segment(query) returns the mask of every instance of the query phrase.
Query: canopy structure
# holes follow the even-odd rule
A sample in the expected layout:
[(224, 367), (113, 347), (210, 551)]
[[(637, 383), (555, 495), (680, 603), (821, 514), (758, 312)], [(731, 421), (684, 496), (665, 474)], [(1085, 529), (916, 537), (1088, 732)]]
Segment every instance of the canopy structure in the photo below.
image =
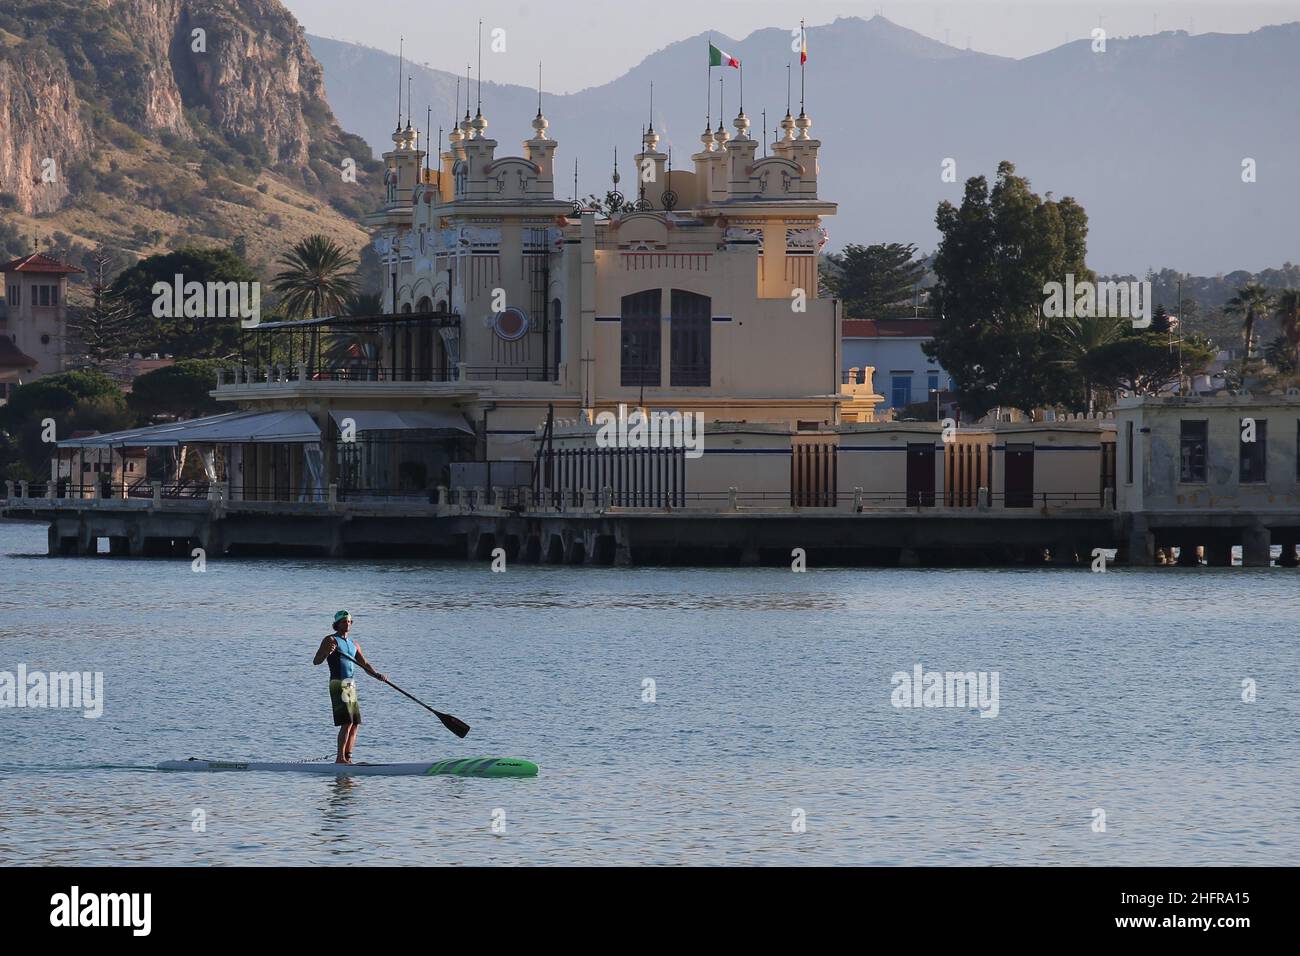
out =
[(350, 419), (357, 431), (426, 429), (431, 430), (455, 430), (474, 435), (475, 431), (462, 414), (450, 411), (378, 410), (367, 409), (363, 410), (332, 410), (330, 414), (337, 425), (343, 429), (345, 421)]
[(234, 412), (192, 420), (109, 433), (59, 442), (59, 447), (78, 448), (121, 446), (132, 447), (174, 447), (184, 444), (299, 443), (320, 441), (320, 430), (312, 416), (303, 410), (282, 410), (267, 412)]

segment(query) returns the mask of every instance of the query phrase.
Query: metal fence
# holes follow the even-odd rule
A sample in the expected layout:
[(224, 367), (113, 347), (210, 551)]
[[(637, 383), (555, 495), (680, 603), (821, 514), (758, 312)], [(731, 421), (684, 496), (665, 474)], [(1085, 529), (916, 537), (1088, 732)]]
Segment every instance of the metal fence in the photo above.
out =
[(520, 486), (408, 488), (331, 485), (320, 489), (289, 488), (285, 484), (230, 486), (222, 481), (71, 483), (65, 480), (57, 483), (7, 483), (0, 487), (0, 501), (11, 505), (21, 500), (115, 500), (206, 501), (286, 503), (405, 503), (424, 506), (436, 505), (475, 511), (488, 508), (522, 511), (619, 510), (672, 511), (691, 510), (720, 511), (744, 509), (777, 511), (844, 512), (972, 513), (994, 511), (1025, 514), (1046, 511), (1114, 511), (1114, 498), (1112, 493), (1037, 492), (1027, 504), (1023, 495), (1006, 495), (981, 489), (971, 505), (945, 504), (942, 494), (918, 499), (916, 491), (827, 491), (807, 503), (792, 503), (790, 490), (756, 491), (736, 488), (710, 491), (676, 491), (669, 497), (652, 489), (628, 490), (576, 488), (554, 489)]

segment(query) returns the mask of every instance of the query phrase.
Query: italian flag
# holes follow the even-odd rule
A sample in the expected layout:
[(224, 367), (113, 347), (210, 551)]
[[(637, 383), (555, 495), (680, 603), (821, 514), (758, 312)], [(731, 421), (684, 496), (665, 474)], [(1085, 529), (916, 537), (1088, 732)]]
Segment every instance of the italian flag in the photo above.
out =
[(709, 45), (709, 67), (725, 65), (736, 68), (740, 68), (740, 61), (736, 58), (718, 48), (710, 42)]
[(801, 26), (801, 43), (800, 60), (801, 66), (807, 62), (808, 56), (807, 50), (806, 35)]

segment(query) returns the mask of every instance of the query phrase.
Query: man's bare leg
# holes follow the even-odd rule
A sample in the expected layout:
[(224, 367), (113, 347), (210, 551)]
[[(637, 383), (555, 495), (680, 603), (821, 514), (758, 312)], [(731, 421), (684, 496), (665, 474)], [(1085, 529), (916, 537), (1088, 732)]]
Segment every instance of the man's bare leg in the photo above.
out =
[(352, 724), (348, 729), (346, 744), (343, 751), (345, 762), (352, 763), (352, 755), (355, 745), (359, 724)]
[(349, 725), (344, 725), (339, 728), (337, 746), (336, 763), (348, 763), (347, 755), (351, 748), (348, 740), (351, 728)]

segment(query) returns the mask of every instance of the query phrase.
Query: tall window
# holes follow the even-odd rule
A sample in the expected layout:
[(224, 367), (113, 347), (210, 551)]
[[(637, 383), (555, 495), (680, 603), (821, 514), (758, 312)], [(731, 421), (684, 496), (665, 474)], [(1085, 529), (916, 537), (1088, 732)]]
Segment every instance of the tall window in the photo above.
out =
[(1239, 421), (1239, 483), (1257, 483), (1266, 481), (1267, 441), (1267, 420), (1256, 419), (1254, 423), (1254, 441), (1245, 441), (1240, 438), (1249, 436), (1244, 424)]
[(673, 289), (671, 295), (671, 386), (709, 386), (711, 382), (711, 298), (691, 292)]
[(1207, 439), (1208, 425), (1207, 421), (1189, 421), (1185, 420), (1180, 422), (1180, 481), (1187, 483), (1203, 483), (1206, 479), (1207, 453)]
[(50, 304), (50, 287), (45, 285), (35, 286), (38, 295), (36, 304), (43, 307), (48, 307)]
[(1133, 456), (1134, 458), (1134, 423), (1130, 420), (1126, 425), (1125, 449), (1126, 451), (1126, 483), (1133, 484), (1134, 467)]
[(660, 288), (623, 296), (621, 310), (621, 386), (658, 386), (660, 382), (660, 331), (662, 294)]
[(558, 368), (561, 359), (563, 344), (562, 306), (560, 298), (554, 298), (551, 303), (552, 319), (552, 340), (551, 347), (552, 351), (551, 368), (552, 373), (558, 375)]
[(911, 372), (903, 374), (896, 374), (892, 376), (891, 406), (895, 408), (901, 409), (911, 404), (912, 384)]
[(939, 391), (939, 377), (937, 373), (931, 373), (928, 375), (927, 386), (929, 392), (934, 392)]

